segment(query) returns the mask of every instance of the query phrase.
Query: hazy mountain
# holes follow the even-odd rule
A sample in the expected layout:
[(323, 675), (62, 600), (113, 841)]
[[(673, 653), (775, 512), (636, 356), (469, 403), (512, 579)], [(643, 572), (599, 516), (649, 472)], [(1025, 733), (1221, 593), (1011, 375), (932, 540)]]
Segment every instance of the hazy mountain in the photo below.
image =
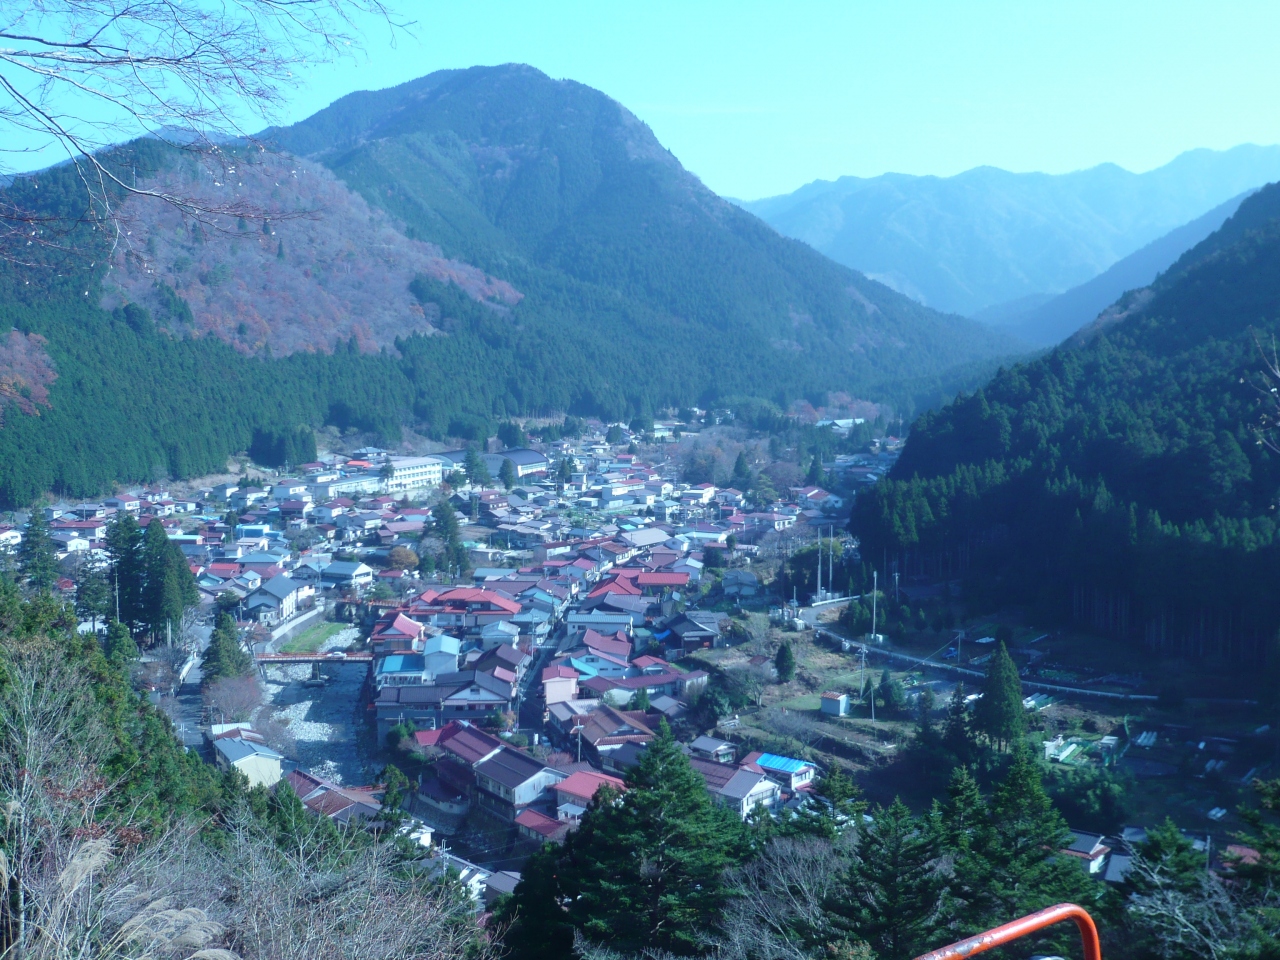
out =
[(1226, 151), (1192, 150), (1155, 170), (1136, 175), (1110, 163), (1068, 174), (1012, 173), (985, 166), (948, 178), (887, 174), (873, 178), (844, 177), (834, 181), (816, 181), (790, 194), (743, 204), (782, 233), (805, 241), (816, 249), (935, 308), (972, 315), (983, 308), (1035, 294), (1058, 294), (1090, 280), (1129, 254), (1243, 192), (1280, 178), (1280, 146), (1243, 145)]
[(1047, 346), (1060, 342), (1091, 322), (1126, 291), (1148, 286), (1182, 255), (1219, 228), (1236, 210), (1247, 194), (1242, 194), (1220, 205), (1199, 218), (1172, 231), (1119, 261), (1093, 279), (1056, 297), (1034, 296), (989, 308), (977, 314), (975, 318), (1009, 331), (1029, 343), (1039, 346)]

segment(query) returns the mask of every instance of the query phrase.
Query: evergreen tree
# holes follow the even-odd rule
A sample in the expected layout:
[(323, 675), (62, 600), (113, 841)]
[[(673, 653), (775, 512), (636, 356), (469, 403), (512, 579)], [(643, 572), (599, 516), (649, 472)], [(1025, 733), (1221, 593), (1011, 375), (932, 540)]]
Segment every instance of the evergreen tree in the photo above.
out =
[(106, 537), (106, 549), (109, 559), (109, 577), (113, 594), (113, 610), (116, 605), (114, 601), (118, 597), (118, 619), (134, 631), (141, 629), (144, 617), (142, 595), (144, 583), (144, 568), (142, 556), (142, 530), (133, 514), (127, 511), (120, 511), (108, 526)]
[(32, 510), (18, 550), (18, 566), (21, 579), (36, 591), (51, 591), (57, 583), (58, 575), (56, 548), (50, 534), (50, 529), (41, 507), (37, 506)]
[(994, 846), (990, 811), (977, 783), (966, 767), (953, 768), (945, 802), (937, 809), (936, 821), (941, 845), (952, 859), (952, 873), (948, 886), (948, 900), (961, 934), (966, 935), (985, 929), (998, 908), (992, 877), (994, 865), (988, 857)]
[(211, 683), (223, 678), (244, 676), (253, 670), (253, 661), (241, 646), (235, 623), (227, 613), (220, 612), (202, 661), (202, 675), (205, 683)]
[(109, 617), (113, 606), (112, 602), (111, 587), (103, 570), (88, 563), (83, 563), (78, 573), (76, 586), (75, 607), (78, 618), (90, 621), (96, 634), (99, 620), (104, 620)]
[(124, 624), (112, 619), (107, 626), (107, 630), (104, 640), (104, 654), (110, 659), (118, 663), (122, 663), (138, 659), (139, 651), (128, 628)]
[(795, 659), (789, 643), (784, 642), (779, 648), (775, 656), (775, 668), (779, 683), (790, 682), (794, 677), (796, 668)]
[(1077, 902), (1086, 906), (1093, 897), (1087, 877), (1073, 859), (1057, 854), (1071, 843), (1071, 836), (1063, 819), (1044, 790), (1040, 772), (1025, 749), (1020, 748), (1002, 781), (997, 785), (990, 803), (992, 829), (988, 833), (991, 845), (982, 852), (991, 865), (990, 891), (998, 902), (997, 912), (1000, 917), (1017, 917), (1059, 902)]
[(816, 453), (810, 462), (805, 481), (807, 486), (822, 486), (824, 480), (821, 459)]
[(715, 925), (727, 896), (722, 873), (747, 855), (747, 834), (738, 817), (713, 803), (700, 775), (693, 769), (663, 721), (658, 734), (627, 778), (627, 790), (620, 797), (602, 789), (580, 825), (558, 852), (548, 850), (530, 866), (544, 880), (537, 887), (517, 888), (513, 906), (517, 916), (531, 918), (517, 925), (507, 942), (518, 959), (569, 955), (549, 953), (546, 938), (566, 935), (555, 919), (556, 904), (565, 904), (567, 920), (591, 939), (629, 952), (651, 947), (681, 954), (697, 953), (701, 936)]
[(464, 463), (464, 471), (469, 481), (473, 484), (482, 486), (491, 482), (492, 478), (483, 460), (479, 455), (474, 447), (468, 447)]
[(751, 470), (744, 452), (739, 452), (734, 464), (731, 483), (734, 488), (744, 492), (750, 488), (752, 479)]
[[(562, 848), (548, 842), (526, 861), (521, 870), (521, 879), (517, 884), (511, 897), (498, 905), (495, 911), (496, 921), (508, 928), (504, 943), (514, 960), (563, 960), (574, 955), (574, 927), (565, 908), (561, 870)], [(566, 843), (573, 843), (572, 834)]]
[(881, 678), (877, 689), (876, 694), (883, 702), (886, 708), (896, 711), (902, 710), (905, 705), (905, 694), (901, 682), (893, 679), (887, 666), (882, 672)]
[(143, 619), (153, 638), (164, 637), (168, 631), (180, 628), (185, 610), (198, 601), (198, 594), (190, 569), (180, 548), (169, 539), (158, 519), (154, 519), (147, 527), (143, 540), (142, 556), (144, 575), (142, 600), (143, 604)]
[(924, 746), (932, 748), (938, 744), (939, 739), (938, 734), (933, 724), (933, 713), (935, 702), (933, 691), (926, 687), (921, 690), (917, 700), (916, 710), (917, 714), (917, 725), (916, 738)]
[(629, 709), (636, 711), (648, 711), (650, 707), (650, 698), (647, 688), (641, 686), (633, 696), (629, 705)]
[(1001, 749), (1018, 742), (1025, 733), (1026, 721), (1021, 684), (1016, 668), (1003, 643), (998, 643), (988, 667), (982, 696), (975, 709), (975, 721), (979, 730)]
[(932, 946), (941, 921), (945, 880), (938, 868), (939, 847), (936, 834), (928, 823), (913, 816), (904, 804), (898, 799), (887, 809), (877, 809), (872, 824), (861, 833), (856, 854), (827, 907), (835, 926), (870, 944), (879, 960), (909, 960)]
[(976, 748), (973, 736), (963, 683), (957, 683), (949, 700), (942, 735), (942, 743), (957, 765), (964, 766), (974, 759)]
[(499, 472), (499, 479), (506, 490), (510, 490), (515, 484), (517, 480), (516, 472), (513, 463), (508, 459), (503, 459)]

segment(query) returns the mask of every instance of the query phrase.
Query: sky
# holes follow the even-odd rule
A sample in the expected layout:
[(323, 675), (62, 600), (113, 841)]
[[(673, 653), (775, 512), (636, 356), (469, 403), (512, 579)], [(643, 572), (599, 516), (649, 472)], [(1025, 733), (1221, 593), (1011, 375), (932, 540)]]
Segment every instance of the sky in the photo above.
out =
[(1057, 174), (1110, 161), (1137, 172), (1161, 165), (1188, 148), (1280, 143), (1280, 64), (1273, 41), (1280, 33), (1280, 4), (1269, 2), (982, 2), (926, 2), (919, 0), (767, 3), (701, 0), (625, 2), (538, 0), (389, 0), (413, 26), (393, 37), (384, 24), (369, 23), (361, 53), (316, 69), (301, 80), (279, 122), (300, 120), (347, 92), (389, 86), (444, 68), (518, 62), (598, 88), (630, 108), (689, 169), (720, 194), (748, 200), (788, 192), (813, 180), (896, 172), (947, 176), (980, 165)]

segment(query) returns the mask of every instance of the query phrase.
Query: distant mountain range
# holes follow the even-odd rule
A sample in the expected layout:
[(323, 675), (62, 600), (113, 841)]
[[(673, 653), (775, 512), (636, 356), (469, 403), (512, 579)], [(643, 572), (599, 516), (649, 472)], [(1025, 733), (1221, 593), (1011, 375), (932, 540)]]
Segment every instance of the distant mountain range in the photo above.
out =
[(975, 314), (975, 318), (1001, 328), (1036, 346), (1048, 346), (1061, 342), (1093, 321), (1125, 292), (1148, 286), (1185, 253), (1218, 229), (1237, 209), (1247, 193), (1232, 199), (1127, 256), (1096, 277), (1056, 297), (1036, 296), (993, 307)]
[[(775, 414), (799, 399), (822, 404), (830, 393), (892, 403), (901, 413), (974, 383), (1022, 346), (1012, 336), (969, 319), (932, 310), (776, 231), (702, 186), (626, 108), (594, 89), (518, 65), (439, 72), (389, 90), (353, 94), (293, 127), (265, 132), (282, 154), (224, 145), (212, 169), (154, 141), (137, 141), (102, 156), (135, 182), (234, 209), (275, 211), (268, 223), (233, 215), (197, 222), (148, 197), (116, 197), (131, 232), (112, 250), (97, 232), (83, 232), (83, 260), (30, 268), (0, 261), (0, 328), (21, 331), (0, 345), (0, 504), (26, 503), (45, 491), (88, 496), (117, 481), (186, 476), (222, 469), (232, 452), (288, 448), (298, 431), (325, 426), (367, 432), (392, 445), (405, 428), (437, 438), (479, 439), (505, 418), (573, 412), (618, 420), (691, 403)], [(3, 199), (75, 217), (84, 204), (74, 172), (62, 166), (12, 182)]]
[(815, 181), (788, 195), (741, 203), (784, 235), (800, 239), (834, 259), (935, 308), (970, 315), (1024, 298), (1055, 296), (1091, 280), (1127, 256), (1239, 195), (1280, 177), (1280, 146), (1243, 145), (1226, 151), (1192, 150), (1155, 170), (1136, 175), (1110, 163), (1068, 174), (1012, 173), (984, 166), (947, 178), (887, 174), (873, 178), (843, 177), (835, 181)]

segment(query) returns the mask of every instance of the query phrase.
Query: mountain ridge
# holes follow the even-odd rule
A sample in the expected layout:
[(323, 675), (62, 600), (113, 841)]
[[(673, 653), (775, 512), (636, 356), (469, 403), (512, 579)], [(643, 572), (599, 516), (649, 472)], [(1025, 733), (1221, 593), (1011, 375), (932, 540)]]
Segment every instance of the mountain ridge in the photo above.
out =
[(1016, 173), (981, 166), (947, 178), (898, 174), (811, 182), (792, 194), (744, 203), (782, 233), (802, 239), (838, 261), (861, 270), (933, 306), (970, 315), (983, 308), (1032, 294), (1057, 294), (1084, 283), (1130, 253), (1236, 195), (1280, 177), (1280, 147), (1244, 144), (1227, 151), (1192, 150), (1151, 171), (1135, 175), (1112, 163), (1064, 174)]

